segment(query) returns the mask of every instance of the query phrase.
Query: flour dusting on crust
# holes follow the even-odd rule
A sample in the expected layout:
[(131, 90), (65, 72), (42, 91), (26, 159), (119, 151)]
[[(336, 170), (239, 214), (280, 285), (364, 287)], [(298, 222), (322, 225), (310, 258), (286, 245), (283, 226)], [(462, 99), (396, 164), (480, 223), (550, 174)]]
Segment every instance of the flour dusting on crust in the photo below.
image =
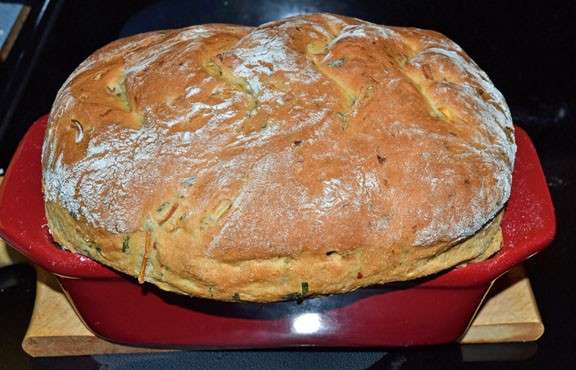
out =
[[(329, 250), (349, 250), (364, 246), (425, 246), (460, 240), (476, 233), (501, 210), (509, 196), (515, 151), (510, 113), (503, 98), (482, 70), (453, 42), (434, 32), (377, 25), (334, 15), (312, 15), (273, 22), (257, 28), (211, 25), (145, 34), (113, 43), (88, 58), (67, 80), (57, 96), (51, 115), (43, 152), (43, 184), (46, 201), (60, 204), (75, 218), (104, 231), (118, 234), (139, 231), (162, 203), (177, 203), (183, 226), (205, 244), (204, 253), (218, 259), (266, 258)], [(75, 136), (72, 122), (80, 122), (82, 137)]]

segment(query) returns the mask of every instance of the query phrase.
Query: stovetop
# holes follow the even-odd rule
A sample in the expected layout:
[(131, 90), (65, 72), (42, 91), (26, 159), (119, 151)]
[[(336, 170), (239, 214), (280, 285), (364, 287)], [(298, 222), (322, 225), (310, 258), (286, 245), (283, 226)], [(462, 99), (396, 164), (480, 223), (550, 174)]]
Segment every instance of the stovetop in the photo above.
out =
[[(503, 2), (421, 1), (412, 0), (398, 1), (307, 0), (281, 1), (217, 0), (183, 1), (62, 1), (29, 1), (34, 8), (21, 35), (28, 35), (17, 43), (9, 61), (0, 68), (0, 168), (5, 168), (20, 138), (34, 120), (49, 111), (56, 92), (71, 71), (94, 50), (119, 37), (155, 29), (172, 28), (207, 22), (229, 22), (255, 25), (280, 17), (319, 10), (354, 16), (378, 23), (434, 29), (452, 38), (483, 68), (507, 99), (515, 122), (529, 133), (540, 155), (557, 211), (558, 233), (553, 245), (526, 263), (546, 329), (544, 336), (536, 343), (496, 347), (493, 351), (509, 351), (527, 354), (525, 360), (502, 363), (486, 357), (486, 362), (464, 363), (456, 346), (359, 352), (340, 352), (331, 358), (350, 362), (360, 368), (371, 362), (375, 368), (415, 369), (425, 365), (439, 368), (538, 369), (568, 368), (576, 362), (574, 350), (576, 319), (571, 310), (576, 304), (576, 291), (570, 282), (576, 261), (575, 243), (576, 213), (574, 209), (576, 189), (576, 97), (573, 87), (576, 81), (575, 2), (567, 1), (528, 2), (512, 1)], [(0, 305), (0, 326), (6, 325), (7, 331), (0, 330), (0, 341), (10, 343), (0, 354), (23, 359), (24, 366), (65, 368), (83, 366), (90, 368), (111, 359), (42, 359), (30, 363), (18, 348), (17, 338), (25, 328), (33, 293), (33, 273), (28, 267), (0, 268), (0, 302), (12, 301), (10, 306)], [(158, 355), (130, 358), (153, 367), (186, 362), (186, 355)], [(193, 355), (206, 361), (229, 356), (231, 361), (238, 361), (228, 353)], [(318, 351), (315, 367), (323, 367), (322, 359), (328, 358)], [(271, 355), (267, 352), (257, 358), (284, 358), (281, 352)], [(2, 281), (12, 281), (10, 287), (2, 288)], [(244, 352), (240, 357), (255, 356), (254, 353)]]

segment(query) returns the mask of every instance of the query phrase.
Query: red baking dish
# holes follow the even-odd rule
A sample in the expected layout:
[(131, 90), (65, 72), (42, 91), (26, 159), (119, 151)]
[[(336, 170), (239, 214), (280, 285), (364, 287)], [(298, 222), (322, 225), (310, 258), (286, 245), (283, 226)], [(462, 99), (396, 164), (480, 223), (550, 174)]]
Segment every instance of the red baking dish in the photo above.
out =
[(0, 234), (8, 243), (27, 256), (36, 264), (56, 275), (68, 297), (88, 327), (97, 335), (111, 341), (127, 344), (161, 347), (227, 348), (305, 346), (397, 346), (435, 344), (454, 341), (464, 332), (493, 281), (512, 267), (538, 252), (551, 242), (555, 233), (555, 216), (552, 202), (536, 152), (527, 134), (521, 128), (515, 128), (518, 151), (513, 176), (513, 189), (503, 220), (504, 244), (500, 252), (486, 261), (469, 264), (422, 280), (360, 289), (353, 293), (308, 299), (303, 302), (284, 302), (268, 304), (216, 302), (164, 292), (150, 285), (139, 285), (134, 278), (113, 271), (87, 258), (61, 250), (53, 242), (47, 230), (41, 188), (41, 167), (40, 158), (47, 118), (43, 117), (30, 128), (14, 156), (0, 190)]

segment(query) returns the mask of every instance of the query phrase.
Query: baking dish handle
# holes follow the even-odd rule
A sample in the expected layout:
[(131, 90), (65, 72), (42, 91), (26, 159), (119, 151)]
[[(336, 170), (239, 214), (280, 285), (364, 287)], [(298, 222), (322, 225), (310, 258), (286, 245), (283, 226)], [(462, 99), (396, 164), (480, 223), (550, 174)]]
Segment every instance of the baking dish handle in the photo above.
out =
[(47, 228), (45, 215), (41, 181), (41, 152), (48, 116), (44, 116), (36, 121), (28, 131), (20, 143), (6, 172), (5, 178), (0, 186), (0, 236), (10, 245), (29, 258), (32, 262), (53, 273), (61, 276), (103, 278), (118, 277), (115, 272), (85, 257), (65, 251), (59, 248), (52, 239)]
[(429, 282), (431, 286), (458, 286), (476, 284), (484, 284), (495, 279), (516, 265), (521, 263), (545, 248), (550, 244), (556, 234), (556, 221), (554, 208), (546, 179), (535, 148), (526, 132), (519, 127), (515, 127), (515, 134), (517, 146), (516, 160), (514, 165), (512, 191), (506, 207), (503, 219), (501, 223), (504, 241), (502, 248), (496, 255), (482, 262), (469, 264), (455, 269)]

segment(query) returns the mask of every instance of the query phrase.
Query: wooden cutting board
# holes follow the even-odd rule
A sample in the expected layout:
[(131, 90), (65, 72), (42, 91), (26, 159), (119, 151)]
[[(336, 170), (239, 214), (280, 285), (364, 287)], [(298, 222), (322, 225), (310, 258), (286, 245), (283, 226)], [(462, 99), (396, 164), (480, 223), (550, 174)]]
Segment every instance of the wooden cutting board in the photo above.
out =
[[(137, 347), (125, 346), (108, 342), (93, 335), (80, 320), (62, 292), (55, 278), (44, 270), (37, 268), (38, 276), (35, 306), (30, 324), (22, 344), (25, 351), (32, 356), (64, 356), (145, 352), (157, 352), (160, 350)], [(459, 341), (464, 344), (479, 343), (524, 342), (537, 340), (543, 333), (544, 329), (530, 284), (523, 268), (518, 266), (497, 281), (467, 332)]]

